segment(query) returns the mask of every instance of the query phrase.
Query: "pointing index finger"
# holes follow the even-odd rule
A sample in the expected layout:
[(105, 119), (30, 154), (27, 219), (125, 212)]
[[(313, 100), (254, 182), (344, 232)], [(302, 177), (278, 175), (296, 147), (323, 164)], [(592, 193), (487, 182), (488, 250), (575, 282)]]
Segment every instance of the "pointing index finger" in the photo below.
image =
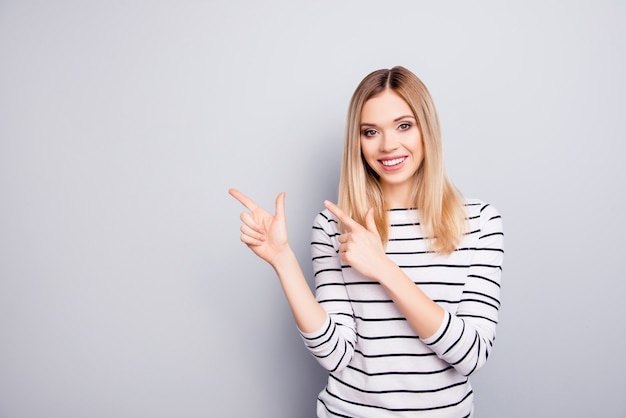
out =
[(351, 230), (359, 227), (360, 225), (344, 212), (337, 205), (327, 200), (324, 203), (325, 207), (332, 213)]
[(255, 210), (257, 206), (252, 199), (251, 199), (241, 192), (233, 188), (232, 188), (228, 190), (229, 194), (239, 201), (242, 204), (248, 209), (251, 211)]

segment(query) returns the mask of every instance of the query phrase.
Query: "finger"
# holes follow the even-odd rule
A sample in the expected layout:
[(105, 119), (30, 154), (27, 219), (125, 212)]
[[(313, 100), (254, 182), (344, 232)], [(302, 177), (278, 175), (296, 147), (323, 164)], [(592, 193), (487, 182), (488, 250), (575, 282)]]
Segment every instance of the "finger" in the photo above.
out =
[(365, 222), (367, 230), (373, 233), (377, 236), (379, 236), (379, 235), (375, 221), (374, 216), (374, 212), (373, 208), (370, 208), (367, 213), (366, 215)]
[(327, 209), (337, 217), (337, 219), (344, 223), (350, 230), (360, 227), (360, 225), (333, 203), (327, 200), (323, 202)]
[(239, 201), (242, 204), (251, 211), (254, 211), (257, 207), (257, 206), (252, 199), (251, 199), (241, 192), (233, 188), (232, 188), (228, 190), (229, 194)]
[(285, 192), (282, 192), (277, 196), (276, 201), (276, 210), (275, 214), (278, 219), (284, 219), (285, 215)]
[(240, 230), (242, 234), (242, 235), (246, 235), (261, 242), (266, 240), (266, 237), (264, 233), (260, 232), (257, 231), (251, 228), (244, 224), (244, 225), (241, 226)]
[(240, 235), (240, 240), (245, 244), (249, 246), (259, 246), (263, 244), (263, 241), (254, 238), (248, 235), (244, 234)]
[(251, 214), (247, 212), (243, 212), (240, 216), (240, 220), (247, 226), (251, 229), (258, 232), (263, 234), (265, 232), (263, 227), (257, 223)]

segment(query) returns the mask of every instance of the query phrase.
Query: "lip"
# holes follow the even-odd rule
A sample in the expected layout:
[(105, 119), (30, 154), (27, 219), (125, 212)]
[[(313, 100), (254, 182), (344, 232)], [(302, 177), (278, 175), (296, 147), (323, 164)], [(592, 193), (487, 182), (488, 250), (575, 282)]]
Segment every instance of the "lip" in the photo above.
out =
[[(405, 154), (404, 156), (396, 156), (383, 158), (378, 160), (382, 169), (387, 172), (391, 172), (399, 170), (404, 166), (408, 158)], [(385, 165), (384, 162), (390, 162), (398, 159), (398, 162), (392, 165)]]

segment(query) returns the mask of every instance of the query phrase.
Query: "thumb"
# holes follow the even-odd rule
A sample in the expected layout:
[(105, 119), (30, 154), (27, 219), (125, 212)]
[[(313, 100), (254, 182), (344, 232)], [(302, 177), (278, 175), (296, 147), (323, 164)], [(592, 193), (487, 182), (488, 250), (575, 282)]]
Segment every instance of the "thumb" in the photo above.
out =
[(378, 237), (380, 237), (375, 221), (374, 214), (374, 209), (370, 208), (366, 214), (365, 221), (365, 225), (368, 231), (372, 232), (373, 233)]
[(277, 196), (276, 201), (276, 210), (275, 214), (278, 219), (284, 219), (285, 217), (285, 192), (282, 192)]

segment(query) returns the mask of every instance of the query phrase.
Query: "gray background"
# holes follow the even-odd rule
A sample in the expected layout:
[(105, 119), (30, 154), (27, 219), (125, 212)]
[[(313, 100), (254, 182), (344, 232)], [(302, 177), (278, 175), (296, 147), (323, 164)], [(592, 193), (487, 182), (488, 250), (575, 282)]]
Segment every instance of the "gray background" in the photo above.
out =
[(492, 202), (505, 218), (506, 250), (501, 321), (493, 358), (474, 378), (477, 417), (626, 417), (623, 307), (626, 273), (623, 254), (626, 229), (623, 216), (626, 86), (626, 5), (617, 1), (517, 1), (513, 2), (353, 1), (22, 1), (0, 0), (0, 417), (313, 417), (316, 394), (322, 389), (326, 375), (304, 349), (273, 271), (238, 242), (240, 205), (226, 193), (235, 186), (272, 209), (277, 193), (287, 191), (287, 212), (291, 241), (309, 278), (309, 228), (324, 199), (335, 199), (345, 116), (350, 95), (362, 77), (375, 69), (401, 64), (416, 72), (430, 88), (441, 115), (449, 174), (466, 195)]

